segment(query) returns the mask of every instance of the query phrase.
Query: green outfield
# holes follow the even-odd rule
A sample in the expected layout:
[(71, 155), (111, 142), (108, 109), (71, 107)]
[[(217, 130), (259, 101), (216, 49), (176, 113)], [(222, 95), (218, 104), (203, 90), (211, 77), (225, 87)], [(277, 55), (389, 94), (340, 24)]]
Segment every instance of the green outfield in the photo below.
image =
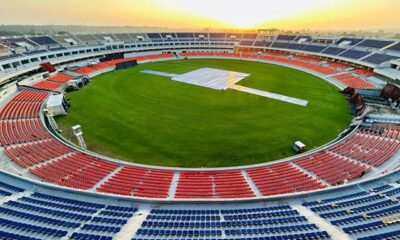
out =
[[(315, 76), (296, 70), (280, 66), (256, 62), (233, 60), (206, 59), (167, 61), (143, 64), (126, 70), (118, 70), (95, 77), (89, 85), (79, 91), (68, 94), (72, 104), (69, 115), (55, 119), (63, 129), (65, 138), (74, 140), (69, 129), (72, 125), (80, 124), (84, 132), (84, 137), (90, 150), (112, 157), (132, 162), (156, 165), (184, 167), (218, 167), (244, 165), (265, 162), (293, 155), (291, 144), (298, 139), (303, 142), (311, 149), (329, 142), (350, 123), (351, 117), (348, 113), (348, 104), (343, 96), (339, 94), (334, 86)], [(173, 81), (166, 77), (140, 73), (144, 69), (175, 73), (184, 73), (203, 67), (210, 67), (252, 74), (238, 83), (240, 85), (281, 94), (310, 101), (308, 107), (303, 107), (233, 90), (220, 91)]]

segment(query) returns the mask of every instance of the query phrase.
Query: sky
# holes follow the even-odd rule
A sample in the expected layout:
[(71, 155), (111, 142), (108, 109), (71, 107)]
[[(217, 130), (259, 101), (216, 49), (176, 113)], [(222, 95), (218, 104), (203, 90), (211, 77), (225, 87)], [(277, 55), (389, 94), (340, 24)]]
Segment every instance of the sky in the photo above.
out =
[(189, 28), (196, 29), (209, 28), (213, 29), (222, 28), (252, 29), (263, 28), (329, 30), (337, 30), (400, 29), (400, 0), (0, 0), (0, 24), (22, 24), (45, 25), (49, 24), (64, 25), (123, 26), (148, 26), (174, 28)]

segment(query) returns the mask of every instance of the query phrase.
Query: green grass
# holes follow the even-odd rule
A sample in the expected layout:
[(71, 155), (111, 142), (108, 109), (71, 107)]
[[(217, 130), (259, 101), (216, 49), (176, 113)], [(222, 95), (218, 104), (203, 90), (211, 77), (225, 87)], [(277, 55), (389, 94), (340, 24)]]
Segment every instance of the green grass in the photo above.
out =
[[(255, 62), (233, 60), (200, 59), (169, 61), (143, 64), (133, 68), (115, 71), (95, 77), (90, 85), (79, 91), (69, 94), (72, 105), (70, 113), (57, 119), (67, 138), (71, 138), (70, 127), (80, 123), (84, 132), (84, 137), (90, 150), (127, 161), (146, 164), (183, 167), (215, 167), (245, 165), (269, 161), (293, 155), (291, 144), (297, 140), (304, 142), (309, 149), (325, 144), (337, 136), (349, 123), (351, 117), (348, 113), (348, 105), (345, 99), (338, 93), (336, 88), (318, 77), (296, 70), (279, 66)], [(233, 90), (220, 91), (172, 81), (166, 77), (140, 73), (144, 69), (155, 70), (176, 73), (185, 73), (203, 67), (212, 67), (252, 74), (238, 84), (308, 100), (310, 105), (303, 107)]]

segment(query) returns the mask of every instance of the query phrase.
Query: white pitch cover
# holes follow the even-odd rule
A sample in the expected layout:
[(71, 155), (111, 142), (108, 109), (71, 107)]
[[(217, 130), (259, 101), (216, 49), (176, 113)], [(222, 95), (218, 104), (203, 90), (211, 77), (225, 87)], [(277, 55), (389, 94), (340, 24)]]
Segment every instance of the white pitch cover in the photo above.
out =
[(175, 76), (171, 78), (172, 80), (186, 83), (205, 87), (220, 90), (225, 90), (229, 88), (234, 85), (241, 80), (249, 75), (249, 74), (217, 69), (211, 68), (202, 68), (183, 74)]

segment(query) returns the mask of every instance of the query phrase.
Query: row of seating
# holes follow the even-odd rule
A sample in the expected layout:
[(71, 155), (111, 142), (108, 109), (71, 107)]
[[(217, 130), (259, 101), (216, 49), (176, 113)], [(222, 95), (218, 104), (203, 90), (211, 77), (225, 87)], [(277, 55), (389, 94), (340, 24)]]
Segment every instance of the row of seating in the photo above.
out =
[[(261, 219), (245, 220), (229, 220), (221, 221), (217, 218), (208, 218), (199, 219), (203, 221), (201, 221), (190, 219), (186, 217), (180, 217), (176, 216), (175, 218), (165, 219), (159, 220), (155, 215), (142, 223), (142, 227), (166, 228), (189, 229), (196, 229), (200, 228), (204, 229), (225, 228), (240, 228), (262, 226), (281, 225), (305, 222), (308, 220), (303, 216), (279, 217)], [(170, 221), (172, 220), (178, 220), (176, 221)]]
[[(12, 200), (7, 201), (0, 206), (0, 239), (59, 239), (64, 237), (70, 239), (111, 239), (120, 231), (122, 227), (127, 221), (137, 210), (137, 208), (120, 204), (116, 205), (99, 203), (77, 199), (73, 197), (60, 197), (61, 193), (56, 190), (55, 195), (51, 195), (37, 192)], [(8, 189), (14, 189), (23, 193), (24, 189), (0, 181), (0, 187), (4, 186)], [(15, 235), (2, 234), (5, 232), (14, 232)]]
[(346, 69), (350, 68), (349, 66), (343, 63), (338, 62), (334, 62), (328, 61), (328, 65), (331, 67), (339, 69)]
[(28, 119), (0, 120), (0, 145), (5, 146), (15, 144), (19, 144), (31, 142), (44, 140), (50, 138), (50, 134), (44, 128), (39, 119), (35, 118), (33, 119)]
[(100, 186), (96, 189), (99, 191), (118, 194), (125, 195), (144, 197), (153, 198), (165, 198), (167, 197), (174, 172), (170, 170), (162, 170), (146, 168), (142, 168), (133, 166), (126, 166), (121, 168), (118, 172), (109, 178)]
[(0, 118), (3, 119), (12, 119), (31, 118), (38, 118), (39, 114), (40, 108), (42, 104), (41, 102), (30, 102), (14, 101), (10, 101), (6, 106), (1, 109), (0, 114)]
[(27, 167), (32, 166), (39, 163), (73, 152), (73, 150), (54, 139), (50, 139), (42, 141), (27, 143), (28, 144), (13, 145), (3, 149), (10, 158), (22, 167)]
[(64, 83), (60, 82), (45, 80), (43, 80), (39, 82), (32, 85), (33, 87), (47, 90), (59, 90)]
[(360, 240), (374, 240), (391, 239), (398, 239), (400, 236), (400, 230), (395, 231), (389, 232), (377, 234), (376, 235), (372, 235), (365, 237), (357, 238)]
[(229, 229), (225, 230), (226, 235), (234, 235), (232, 236), (239, 235), (244, 235), (265, 234), (277, 233), (286, 232), (290, 232), (303, 231), (313, 229), (318, 229), (316, 225), (314, 224), (299, 224), (299, 225), (275, 227), (270, 227), (250, 229), (249, 228), (243, 229)]
[[(256, 240), (265, 239), (331, 239), (328, 233), (319, 229), (316, 225), (311, 223), (289, 204), (283, 205), (272, 203), (265, 207), (242, 208), (230, 207), (193, 209), (162, 206), (151, 210), (132, 239), (232, 239), (252, 239)], [(100, 197), (90, 200), (85, 196), (73, 197), (65, 195), (65, 191), (40, 187), (48, 193), (35, 192), (31, 194), (24, 192), (26, 196), (7, 201), (0, 206), (0, 236), (6, 239), (58, 239), (62, 237), (70, 239), (113, 239), (127, 221), (138, 210), (126, 202), (118, 202), (116, 206), (106, 201), (116, 202), (112, 199), (105, 200)], [(341, 194), (342, 190), (324, 193), (332, 197), (314, 201), (317, 196), (307, 196), (311, 200), (303, 204), (350, 235), (351, 238), (372, 239), (395, 238), (399, 235), (398, 230), (399, 219), (396, 215), (400, 210), (400, 187), (396, 182), (399, 177), (392, 177), (378, 183), (362, 183), (360, 187), (369, 191), (355, 192), (345, 188), (346, 194)], [(2, 181), (4, 174), (0, 174), (0, 187), (4, 186), (9, 189), (24, 191), (24, 189)], [(359, 220), (336, 223), (343, 215), (350, 217), (363, 216)], [(382, 200), (387, 201), (388, 195), (397, 198), (391, 205), (383, 204)], [(390, 218), (382, 218), (382, 216), (394, 216)], [(368, 184), (375, 184), (369, 188)], [(339, 214), (343, 209), (345, 213)], [(13, 231), (13, 234), (5, 234)]]
[(71, 76), (66, 74), (59, 73), (55, 75), (48, 78), (47, 77), (47, 81), (53, 81), (51, 82), (61, 83), (63, 84), (73, 79), (72, 78)]
[(175, 195), (175, 198), (243, 198), (254, 197), (255, 195), (239, 170), (235, 170), (231, 171), (227, 170), (225, 171), (208, 171), (204, 172), (198, 171), (184, 171), (180, 172), (179, 179)]
[(400, 131), (396, 130), (387, 129), (385, 135), (371, 131), (362, 129), (356, 133), (352, 135), (352, 136), (331, 148), (329, 151), (334, 152), (353, 159), (367, 163), (374, 166), (379, 166), (391, 157), (400, 147), (399, 136)]
[[(215, 240), (219, 239), (232, 240), (283, 240), (297, 240), (302, 239), (313, 240), (317, 240), (330, 239), (330, 238), (329, 234), (325, 231), (318, 231), (314, 232), (302, 233), (276, 235), (274, 236), (264, 236), (250, 237), (252, 236), (238, 238), (234, 237), (235, 238), (224, 237), (226, 238), (216, 237), (212, 236), (211, 238), (209, 237), (198, 237), (200, 236), (185, 238), (183, 239), (192, 240)], [(148, 240), (148, 236), (145, 237), (147, 238), (134, 237), (132, 240)], [(166, 238), (159, 238), (153, 237), (150, 239), (155, 240), (161, 240)], [(181, 238), (176, 238), (179, 239)]]
[(28, 224), (12, 221), (6, 219), (0, 218), (0, 227), (3, 229), (9, 229), (9, 231), (18, 230), (19, 232), (23, 232), (27, 234), (27, 235), (36, 234), (44, 235), (44, 237), (49, 236), (57, 237), (61, 238), (67, 235), (67, 231), (51, 228), (44, 227)]
[[(322, 199), (317, 201), (312, 201), (303, 203), (304, 206), (310, 207), (311, 210), (319, 214), (323, 218), (328, 220), (332, 224), (337, 226), (355, 238), (370, 239), (362, 236), (371, 235), (373, 239), (380, 239), (373, 236), (382, 236), (394, 234), (393, 230), (397, 228), (399, 223), (397, 216), (400, 211), (400, 187), (392, 180), (386, 184), (382, 183), (373, 188), (366, 188), (366, 191), (362, 191), (356, 192), (352, 191), (338, 197)], [(382, 234), (372, 235), (379, 229)]]
[(246, 169), (246, 171), (262, 194), (266, 196), (295, 192), (300, 192), (324, 188), (327, 186), (317, 179), (314, 178), (308, 174), (296, 168), (288, 162), (283, 163), (254, 168)]
[(373, 72), (371, 70), (360, 68), (356, 69), (355, 68), (354, 73), (355, 73), (359, 75), (366, 76), (364, 77), (369, 77), (373, 75)]
[(47, 92), (31, 91), (25, 90), (23, 90), (19, 92), (9, 101), (17, 101), (36, 102), (43, 102), (44, 99), (47, 98), (48, 94)]
[(60, 185), (81, 189), (90, 189), (99, 181), (114, 170), (118, 164), (105, 161), (80, 153), (74, 153), (72, 154), (43, 164), (30, 169), (28, 170), (31, 172), (50, 182), (54, 182)]
[(15, 193), (22, 192), (23, 190), (24, 189), (14, 186), (13, 186), (4, 182), (1, 182), (0, 180), (0, 196), (7, 197), (5, 196), (10, 196)]
[(334, 79), (338, 80), (349, 87), (361, 89), (368, 89), (375, 88), (375, 86), (373, 84), (350, 73), (347, 73), (343, 74), (337, 75), (333, 77)]
[[(371, 167), (365, 165), (360, 163), (356, 162), (350, 160), (345, 157), (336, 155), (331, 153), (327, 151), (322, 151), (310, 156), (304, 157), (300, 159), (295, 160), (294, 162), (303, 168), (313, 173), (322, 178), (330, 184), (333, 185), (338, 185), (353, 179), (358, 178), (367, 172), (371, 170)], [(333, 168), (336, 171), (332, 171)]]
[[(53, 49), (60, 46), (67, 47), (71, 47), (88, 45), (92, 45), (114, 41), (114, 42), (123, 41), (126, 43), (139, 42), (169, 42), (202, 41), (237, 41), (249, 46), (253, 45), (253, 41), (262, 41), (257, 39), (257, 34), (249, 33), (227, 33), (183, 32), (169, 33), (139, 33), (87, 34), (63, 35), (33, 36), (24, 38), (22, 37), (16, 39), (12, 38), (2, 40), (2, 44), (10, 47), (15, 45), (15, 42), (24, 42), (28, 43), (34, 47), (43, 46)], [(333, 45), (338, 45), (344, 41), (348, 41), (350, 46), (356, 46), (360, 48), (371, 48), (380, 49), (394, 43), (394, 41), (390, 40), (351, 38), (344, 37), (337, 40)], [(299, 40), (304, 40), (304, 45), (310, 45), (313, 36), (305, 35), (277, 35), (272, 41), (283, 44), (291, 44), (298, 43)], [(73, 41), (74, 45), (71, 45), (71, 41)], [(321, 45), (325, 47), (327, 45)]]
[(223, 236), (225, 240), (234, 237), (241, 237), (239, 239), (278, 239), (293, 239), (288, 235), (307, 235), (311, 239), (319, 239), (330, 238), (327, 233), (318, 231), (318, 227), (316, 225), (309, 223), (305, 217), (300, 215), (298, 211), (293, 209), (288, 205), (273, 205), (268, 207), (248, 208), (232, 208), (209, 210), (210, 209), (198, 210), (176, 209), (152, 209), (150, 213), (137, 231), (135, 239), (147, 238), (155, 239), (159, 238), (178, 239), (199, 239), (203, 238), (208, 239), (218, 239)]
[(147, 55), (137, 56), (126, 58), (111, 60), (90, 65), (81, 67), (73, 70), (75, 72), (84, 75), (88, 75), (93, 73), (97, 71), (112, 67), (119, 63), (123, 63), (123, 62), (136, 60), (137, 61), (148, 61), (159, 60), (168, 58), (172, 58), (175, 56), (171, 53), (163, 53), (159, 54), (151, 54)]

